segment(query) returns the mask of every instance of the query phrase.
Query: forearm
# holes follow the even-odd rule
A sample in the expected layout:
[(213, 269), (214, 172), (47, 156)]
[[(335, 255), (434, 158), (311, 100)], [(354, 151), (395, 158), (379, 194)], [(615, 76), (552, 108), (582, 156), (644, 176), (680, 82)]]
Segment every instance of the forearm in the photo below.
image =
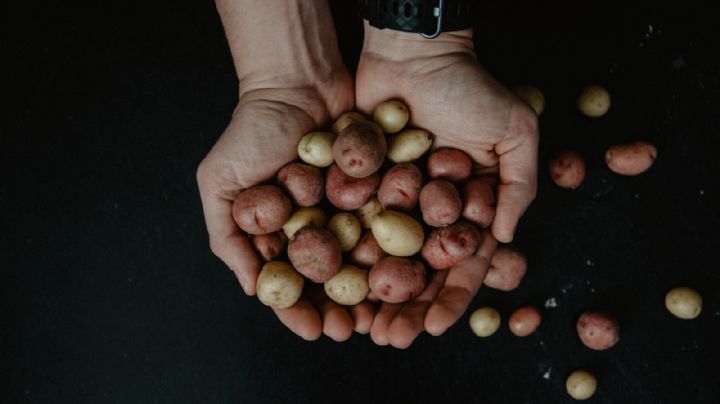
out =
[(388, 60), (397, 61), (403, 61), (409, 58), (415, 59), (455, 53), (462, 54), (471, 54), (474, 58), (473, 43), (473, 33), (471, 29), (443, 33), (437, 37), (432, 39), (423, 38), (420, 34), (410, 33), (387, 29), (383, 30), (373, 27), (365, 20), (364, 27), (364, 35), (363, 52)]

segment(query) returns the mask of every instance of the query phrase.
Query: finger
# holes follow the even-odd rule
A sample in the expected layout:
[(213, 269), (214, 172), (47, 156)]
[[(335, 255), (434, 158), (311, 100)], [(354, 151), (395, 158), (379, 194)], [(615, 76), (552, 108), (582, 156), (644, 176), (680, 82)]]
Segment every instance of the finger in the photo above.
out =
[(363, 334), (367, 334), (370, 330), (372, 325), (375, 312), (373, 305), (366, 301), (364, 301), (350, 308), (350, 311), (354, 325), (354, 331)]
[(339, 342), (347, 340), (352, 334), (354, 326), (353, 321), (347, 309), (331, 300), (325, 293), (320, 285), (313, 285), (309, 290), (308, 295), (315, 306), (319, 310), (322, 320), (322, 327), (323, 333), (335, 341)]
[(498, 157), (492, 145), (481, 145), (470, 147), (466, 144), (460, 143), (453, 140), (455, 138), (435, 137), (433, 145), (433, 150), (447, 147), (454, 148), (465, 151), (472, 159), (476, 163), (483, 167), (493, 167), (498, 165)]
[(379, 310), (374, 319), (370, 331), (370, 336), (374, 343), (384, 346), (389, 344), (387, 332), (392, 320), (397, 312), (399, 312), (402, 307), (402, 303), (382, 303)]
[(447, 278), (443, 287), (429, 309), (425, 318), (424, 328), (432, 335), (441, 335), (461, 317), (476, 294), (486, 276), (490, 260), (497, 246), (497, 242), (490, 233), (485, 232), (480, 246), (475, 255), (450, 269)]
[(318, 339), (322, 333), (323, 328), (321, 319), (317, 309), (305, 298), (303, 297), (291, 307), (284, 309), (273, 309), (280, 321), (294, 333), (306, 340), (310, 341)]

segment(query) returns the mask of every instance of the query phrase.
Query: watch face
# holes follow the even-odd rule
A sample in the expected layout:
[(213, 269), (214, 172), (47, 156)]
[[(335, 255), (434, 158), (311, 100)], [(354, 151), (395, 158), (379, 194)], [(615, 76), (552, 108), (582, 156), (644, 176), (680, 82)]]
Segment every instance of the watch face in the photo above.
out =
[(432, 2), (427, 1), (401, 0), (394, 0), (392, 1), (385, 1), (380, 5), (385, 9), (381, 11), (384, 16), (384, 25), (390, 28), (406, 31), (413, 32), (425, 31), (427, 24), (423, 24), (423, 16), (429, 13), (423, 8), (428, 7), (432, 10)]

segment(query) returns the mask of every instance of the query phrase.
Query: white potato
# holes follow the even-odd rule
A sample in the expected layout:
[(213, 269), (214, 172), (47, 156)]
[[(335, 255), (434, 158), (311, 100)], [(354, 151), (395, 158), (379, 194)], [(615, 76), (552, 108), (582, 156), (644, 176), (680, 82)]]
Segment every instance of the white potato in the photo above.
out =
[(317, 207), (302, 207), (293, 212), (288, 220), (283, 226), (283, 230), (288, 239), (291, 239), (297, 231), (306, 226), (312, 225), (320, 227), (324, 227), (327, 221), (326, 213), (321, 209)]
[(497, 310), (491, 307), (483, 307), (475, 310), (470, 316), (469, 323), (473, 333), (479, 337), (487, 337), (495, 333), (501, 325), (501, 318)]
[(327, 227), (330, 232), (335, 236), (339, 243), (342, 252), (346, 252), (352, 250), (357, 244), (362, 232), (360, 223), (356, 216), (348, 212), (341, 212), (332, 217), (329, 222)]
[(597, 381), (594, 375), (584, 370), (576, 370), (570, 374), (566, 380), (566, 389), (569, 395), (576, 400), (585, 400), (591, 397), (597, 389)]
[(396, 133), (403, 129), (409, 120), (409, 112), (406, 106), (402, 102), (395, 100), (390, 100), (379, 104), (375, 109), (373, 115), (373, 119), (382, 129), (386, 133)]
[(324, 283), (324, 289), (328, 297), (337, 303), (343, 305), (355, 305), (363, 301), (367, 296), (369, 292), (368, 274), (368, 270), (363, 270), (351, 265), (343, 265), (338, 273), (329, 280)]
[(359, 220), (361, 224), (362, 228), (367, 229), (371, 228), (372, 221), (374, 220), (378, 213), (382, 212), (382, 206), (377, 197), (373, 196), (374, 197), (370, 198), (366, 204), (354, 211)]
[(668, 292), (666, 295), (665, 302), (666, 307), (670, 313), (681, 319), (694, 319), (701, 313), (703, 302), (701, 295), (696, 290), (686, 287), (676, 287)]
[(328, 167), (334, 162), (333, 151), (333, 146), (335, 139), (335, 134), (328, 132), (313, 131), (306, 134), (301, 138), (298, 144), (298, 154), (301, 160), (308, 164), (318, 167)]
[(336, 135), (337, 135), (345, 128), (351, 124), (357, 122), (365, 121), (366, 119), (363, 115), (357, 112), (351, 112), (346, 112), (340, 115), (335, 122), (331, 125), (331, 132)]
[(264, 304), (279, 309), (287, 308), (295, 304), (300, 297), (302, 293), (304, 282), (304, 278), (288, 263), (280, 261), (270, 261), (264, 265), (257, 279), (256, 289), (258, 298)]
[(590, 85), (583, 89), (577, 100), (577, 107), (586, 116), (595, 118), (603, 116), (609, 109), (611, 101), (610, 96), (606, 89), (598, 85)]
[(428, 131), (420, 129), (405, 129), (399, 133), (388, 138), (387, 152), (386, 157), (393, 162), (397, 163), (406, 162), (411, 162), (416, 160), (429, 150), (433, 143), (432, 136)]
[(515, 87), (514, 91), (517, 96), (528, 104), (535, 112), (539, 116), (541, 115), (544, 109), (545, 103), (545, 99), (543, 94), (539, 88), (532, 86), (523, 85)]
[(391, 210), (384, 210), (378, 214), (372, 222), (371, 227), (372, 232), (379, 246), (386, 252), (391, 255), (402, 257), (409, 257), (419, 252), (423, 245), (424, 241), (424, 232), (421, 224), (409, 215)]

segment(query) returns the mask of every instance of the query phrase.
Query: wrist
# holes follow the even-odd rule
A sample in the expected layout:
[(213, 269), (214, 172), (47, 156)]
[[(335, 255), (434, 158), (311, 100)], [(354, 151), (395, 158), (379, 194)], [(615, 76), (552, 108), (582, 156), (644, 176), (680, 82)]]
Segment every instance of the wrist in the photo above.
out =
[(366, 20), (364, 26), (364, 40), (362, 52), (382, 59), (400, 62), (422, 58), (429, 58), (452, 54), (465, 54), (475, 58), (473, 46), (473, 33), (471, 28), (459, 31), (443, 32), (438, 37), (431, 39), (424, 38), (419, 34), (396, 31), (388, 29), (379, 29), (370, 25)]

